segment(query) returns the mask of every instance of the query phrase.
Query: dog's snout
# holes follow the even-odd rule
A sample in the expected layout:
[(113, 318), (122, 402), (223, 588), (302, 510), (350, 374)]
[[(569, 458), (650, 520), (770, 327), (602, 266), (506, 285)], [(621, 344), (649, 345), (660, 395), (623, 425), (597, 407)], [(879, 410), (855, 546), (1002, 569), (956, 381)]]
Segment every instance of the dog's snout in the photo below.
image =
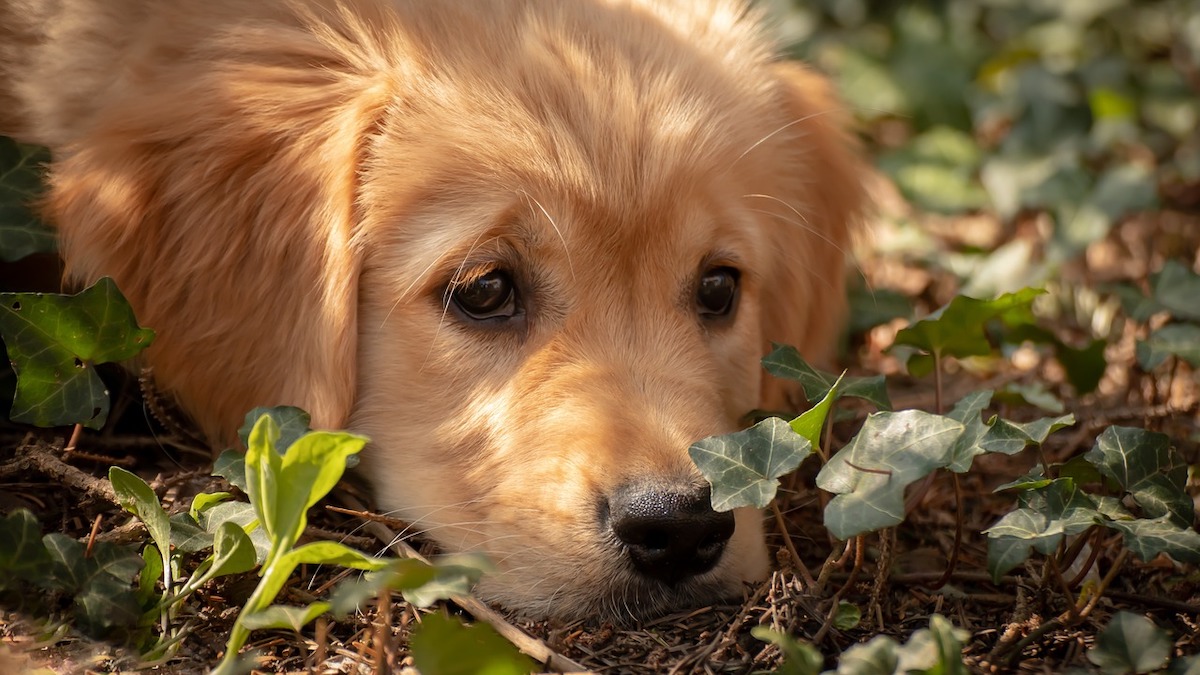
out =
[(625, 545), (632, 563), (640, 573), (668, 584), (675, 584), (689, 577), (707, 572), (715, 566), (735, 528), (733, 512), (718, 513), (710, 508), (710, 489), (664, 489), (660, 487), (630, 486), (617, 491), (610, 501), (611, 528), (616, 537)]

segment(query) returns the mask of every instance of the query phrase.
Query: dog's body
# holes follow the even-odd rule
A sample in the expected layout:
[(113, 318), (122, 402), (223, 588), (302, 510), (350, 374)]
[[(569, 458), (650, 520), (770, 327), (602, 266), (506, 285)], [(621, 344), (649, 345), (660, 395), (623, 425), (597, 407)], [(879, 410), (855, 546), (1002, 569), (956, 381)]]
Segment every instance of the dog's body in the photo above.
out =
[(768, 568), (759, 513), (742, 509), (734, 522), (710, 511), (686, 447), (700, 437), (731, 431), (749, 409), (782, 404), (782, 389), (762, 377), (758, 360), (772, 340), (794, 344), (814, 357), (824, 354), (839, 325), (844, 249), (861, 207), (860, 169), (826, 83), (795, 64), (779, 63), (754, 14), (728, 0), (503, 0), (470, 3), (429, 0), (0, 0), (0, 132), (50, 146), (56, 156), (45, 212), (60, 230), (69, 275), (77, 283), (111, 275), (158, 338), (146, 356), (162, 389), (172, 392), (215, 441), (228, 442), (247, 409), (287, 403), (309, 410), (317, 427), (348, 427), (373, 439), (363, 461), (380, 502), (450, 549), (489, 553), (500, 569), (481, 584), (482, 595), (528, 613), (567, 616), (642, 614), (737, 593)]

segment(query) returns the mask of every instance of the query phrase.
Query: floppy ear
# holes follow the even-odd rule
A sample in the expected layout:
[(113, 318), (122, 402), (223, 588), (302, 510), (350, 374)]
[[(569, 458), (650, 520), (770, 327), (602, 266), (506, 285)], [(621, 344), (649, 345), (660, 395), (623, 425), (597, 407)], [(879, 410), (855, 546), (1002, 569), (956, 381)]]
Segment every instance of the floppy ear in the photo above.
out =
[(130, 300), (141, 323), (159, 331), (145, 357), (160, 389), (173, 393), (214, 441), (230, 442), (245, 413), (255, 406), (288, 404), (306, 408), (318, 428), (342, 425), (355, 398), (359, 255), (355, 245), (357, 175), (368, 136), (386, 102), (386, 87), (368, 65), (366, 28), (336, 23), (348, 17), (331, 16), (314, 26), (312, 17), (224, 29), (182, 50), (164, 40), (131, 67), (121, 96), (101, 110), (53, 170), (47, 207), (60, 232), (69, 278), (86, 284), (108, 274)]
[[(861, 158), (859, 144), (851, 129), (850, 117), (826, 78), (793, 61), (774, 64), (786, 110), (780, 135), (780, 180), (775, 207), (773, 275), (766, 280), (763, 332), (767, 350), (773, 341), (797, 347), (807, 360), (819, 366), (832, 360), (844, 320), (846, 264), (853, 235), (861, 226), (866, 206), (865, 181), (868, 169)], [(792, 401), (786, 384), (767, 375), (764, 380), (761, 406), (765, 409), (787, 409)]]

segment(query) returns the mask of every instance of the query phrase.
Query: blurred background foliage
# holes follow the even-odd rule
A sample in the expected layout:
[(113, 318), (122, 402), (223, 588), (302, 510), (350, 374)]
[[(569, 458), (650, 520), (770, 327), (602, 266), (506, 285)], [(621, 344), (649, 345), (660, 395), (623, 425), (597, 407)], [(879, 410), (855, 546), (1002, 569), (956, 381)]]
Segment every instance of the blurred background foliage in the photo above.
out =
[(833, 76), (858, 118), (878, 165), (909, 203), (921, 211), (951, 215), (988, 212), (1007, 228), (1033, 212), (1050, 222), (1036, 265), (1028, 265), (1028, 248), (976, 252), (981, 256), (1006, 255), (1025, 270), (1005, 286), (1043, 282), (1057, 267), (1103, 237), (1126, 214), (1169, 206), (1195, 212), (1200, 206), (1200, 3), (1193, 0), (949, 0), (918, 2), (873, 2), (866, 0), (770, 0), (792, 53)]

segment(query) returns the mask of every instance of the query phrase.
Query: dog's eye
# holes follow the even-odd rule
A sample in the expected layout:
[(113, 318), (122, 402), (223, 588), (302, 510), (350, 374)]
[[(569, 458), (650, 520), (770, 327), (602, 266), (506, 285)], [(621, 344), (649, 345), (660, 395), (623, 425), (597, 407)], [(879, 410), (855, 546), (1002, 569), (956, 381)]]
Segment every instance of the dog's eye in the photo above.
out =
[(453, 302), (470, 318), (480, 320), (494, 318), (508, 318), (514, 316), (517, 310), (515, 286), (510, 275), (502, 270), (493, 270), (474, 279), (454, 286), (451, 292)]
[(729, 315), (736, 301), (739, 275), (738, 270), (730, 267), (717, 267), (709, 270), (701, 277), (697, 293), (697, 301), (700, 314), (706, 316), (717, 317)]

